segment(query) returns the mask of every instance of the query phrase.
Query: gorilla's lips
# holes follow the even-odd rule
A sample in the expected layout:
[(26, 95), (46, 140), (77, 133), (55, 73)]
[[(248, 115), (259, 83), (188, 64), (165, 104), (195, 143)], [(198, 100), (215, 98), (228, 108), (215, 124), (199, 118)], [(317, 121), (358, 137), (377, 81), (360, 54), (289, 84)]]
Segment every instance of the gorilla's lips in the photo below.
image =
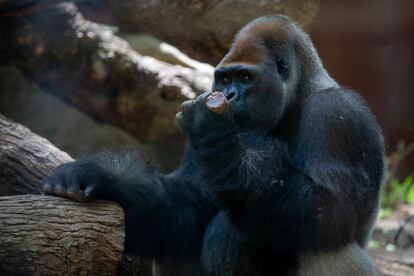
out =
[(207, 107), (213, 112), (219, 115), (221, 115), (225, 112), (228, 102), (226, 98), (223, 93), (219, 92), (220, 91), (217, 91), (213, 92), (207, 97), (205, 102)]

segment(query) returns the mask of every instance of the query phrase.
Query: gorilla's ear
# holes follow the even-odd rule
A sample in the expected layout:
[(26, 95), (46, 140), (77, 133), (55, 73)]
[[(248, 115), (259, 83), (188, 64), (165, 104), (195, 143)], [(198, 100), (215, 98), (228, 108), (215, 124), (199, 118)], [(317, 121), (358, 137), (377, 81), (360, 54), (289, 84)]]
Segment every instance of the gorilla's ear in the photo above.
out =
[(281, 58), (279, 56), (276, 60), (277, 69), (279, 74), (283, 80), (286, 80), (288, 76), (289, 71), (287, 63)]

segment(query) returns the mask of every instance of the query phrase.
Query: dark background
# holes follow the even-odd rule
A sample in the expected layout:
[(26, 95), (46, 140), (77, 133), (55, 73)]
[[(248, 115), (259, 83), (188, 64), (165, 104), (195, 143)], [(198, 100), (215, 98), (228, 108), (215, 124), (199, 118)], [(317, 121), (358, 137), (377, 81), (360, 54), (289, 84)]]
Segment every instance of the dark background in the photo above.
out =
[[(362, 94), (368, 103), (383, 129), (388, 153), (394, 151), (398, 142), (403, 140), (408, 144), (414, 142), (414, 1), (395, 0), (377, 0), (325, 1), (321, 0), (319, 12), (309, 29), (310, 34), (319, 53), (328, 71), (341, 84), (352, 88)], [(412, 153), (400, 166), (398, 175), (402, 177), (414, 171), (414, 158)]]

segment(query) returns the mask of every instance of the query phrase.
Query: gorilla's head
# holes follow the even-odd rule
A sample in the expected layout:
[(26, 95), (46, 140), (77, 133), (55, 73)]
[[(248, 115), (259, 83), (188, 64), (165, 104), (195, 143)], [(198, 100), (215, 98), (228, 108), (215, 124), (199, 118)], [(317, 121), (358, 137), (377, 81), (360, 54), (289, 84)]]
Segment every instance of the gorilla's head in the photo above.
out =
[(309, 38), (298, 26), (285, 16), (267, 16), (256, 19), (244, 27), (237, 35), (229, 52), (217, 66), (214, 77), (213, 91), (221, 91), (229, 101), (237, 124), (243, 127), (257, 127), (269, 130), (275, 129), (282, 118), (294, 104), (300, 104), (305, 96), (313, 91), (334, 86), (335, 82), (330, 78), (324, 69), (316, 52)]

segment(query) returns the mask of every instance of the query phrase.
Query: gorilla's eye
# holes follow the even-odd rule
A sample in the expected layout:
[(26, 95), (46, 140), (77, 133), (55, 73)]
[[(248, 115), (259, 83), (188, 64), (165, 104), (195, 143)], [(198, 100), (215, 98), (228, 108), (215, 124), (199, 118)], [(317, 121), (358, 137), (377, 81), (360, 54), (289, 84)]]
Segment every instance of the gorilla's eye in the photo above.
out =
[(222, 76), (220, 79), (221, 84), (223, 85), (227, 85), (230, 81), (231, 80), (227, 77), (226, 76)]
[(288, 72), (288, 67), (286, 63), (280, 58), (278, 58), (277, 61), (277, 69), (280, 76), (285, 80), (287, 78)]
[(251, 75), (247, 73), (243, 73), (241, 76), (240, 80), (242, 81), (240, 82), (246, 83), (250, 82), (252, 80), (252, 76)]

